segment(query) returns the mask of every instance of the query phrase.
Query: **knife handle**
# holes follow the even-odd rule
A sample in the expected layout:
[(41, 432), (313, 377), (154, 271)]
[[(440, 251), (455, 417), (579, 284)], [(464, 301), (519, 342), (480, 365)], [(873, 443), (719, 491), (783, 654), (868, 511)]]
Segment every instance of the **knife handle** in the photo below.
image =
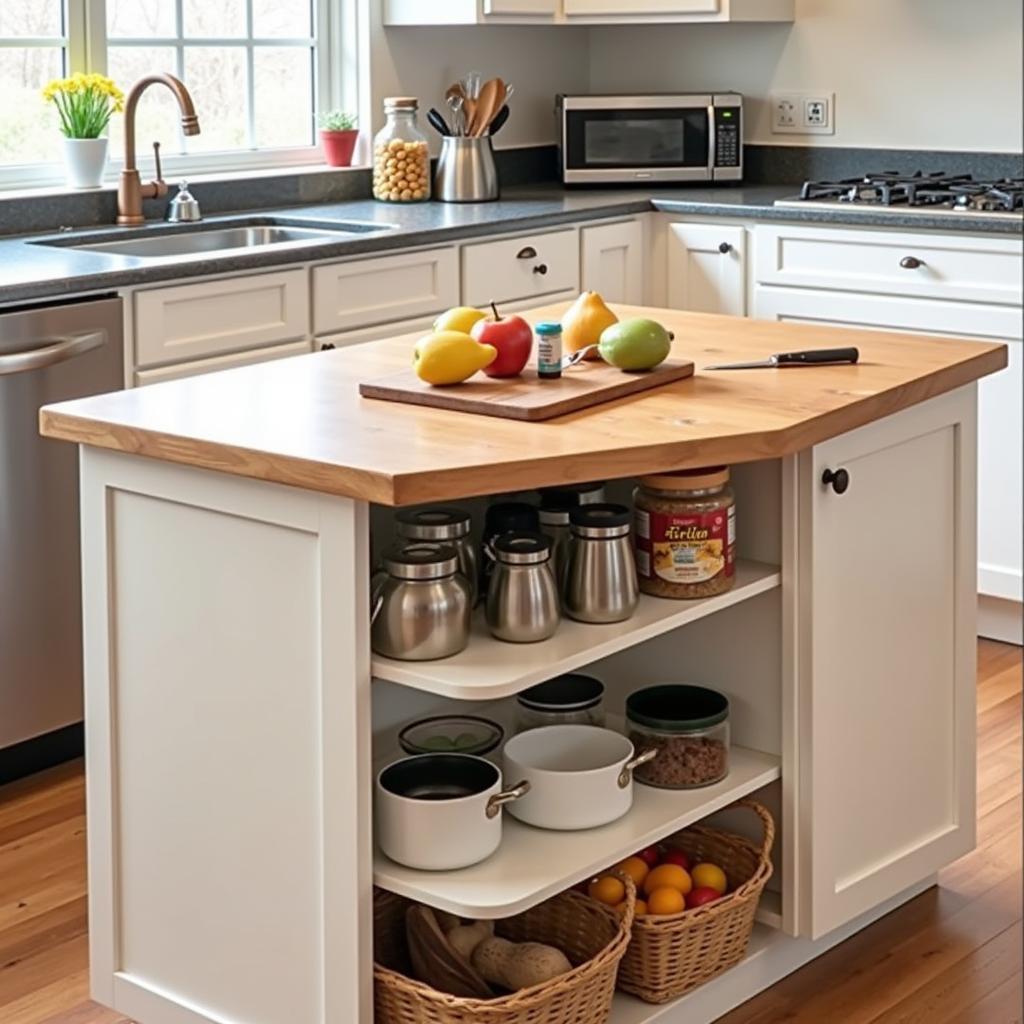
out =
[(775, 358), (776, 365), (816, 364), (837, 363), (857, 363), (859, 359), (859, 351), (856, 347), (805, 351), (779, 354)]

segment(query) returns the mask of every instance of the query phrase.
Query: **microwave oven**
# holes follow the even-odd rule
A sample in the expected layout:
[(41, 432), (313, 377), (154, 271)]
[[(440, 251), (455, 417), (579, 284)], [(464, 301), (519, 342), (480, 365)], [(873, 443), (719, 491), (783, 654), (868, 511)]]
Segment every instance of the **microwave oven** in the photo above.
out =
[(560, 164), (562, 181), (567, 185), (652, 182), (657, 183), (724, 182), (741, 181), (743, 173), (742, 96), (734, 93), (694, 93), (690, 94), (558, 96), (556, 110), (560, 128)]

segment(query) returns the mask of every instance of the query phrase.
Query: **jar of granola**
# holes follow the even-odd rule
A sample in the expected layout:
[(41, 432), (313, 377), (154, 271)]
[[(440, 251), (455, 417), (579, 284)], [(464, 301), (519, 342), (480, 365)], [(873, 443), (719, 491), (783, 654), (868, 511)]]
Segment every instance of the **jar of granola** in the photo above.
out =
[(383, 101), (387, 120), (384, 128), (374, 138), (373, 194), (376, 199), (387, 202), (417, 202), (429, 199), (431, 194), (430, 173), (430, 158), (427, 139), (419, 129), (416, 118), (418, 103), (415, 97), (388, 97)]
[(655, 596), (682, 599), (709, 597), (729, 590), (733, 586), (735, 571), (735, 506), (727, 466), (642, 476), (634, 493), (635, 515), (634, 542), (640, 590)]

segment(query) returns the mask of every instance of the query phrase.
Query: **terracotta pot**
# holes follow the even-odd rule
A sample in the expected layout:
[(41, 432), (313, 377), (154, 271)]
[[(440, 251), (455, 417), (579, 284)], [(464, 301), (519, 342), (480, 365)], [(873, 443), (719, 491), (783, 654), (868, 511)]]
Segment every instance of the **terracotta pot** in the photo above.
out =
[(338, 167), (346, 167), (351, 165), (354, 150), (359, 134), (358, 130), (332, 131), (321, 130), (320, 135), (322, 148), (327, 165)]

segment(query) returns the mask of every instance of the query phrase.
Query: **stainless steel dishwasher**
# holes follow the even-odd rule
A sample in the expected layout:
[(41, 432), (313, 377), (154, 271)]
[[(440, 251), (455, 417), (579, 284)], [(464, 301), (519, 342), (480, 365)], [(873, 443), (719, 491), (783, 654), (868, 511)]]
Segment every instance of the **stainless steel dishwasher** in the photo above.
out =
[(77, 446), (41, 438), (38, 431), (38, 410), (46, 404), (123, 388), (123, 327), (121, 299), (112, 297), (0, 310), (0, 775), (4, 767), (4, 755), (17, 745), (82, 720), (82, 661), (78, 475)]

